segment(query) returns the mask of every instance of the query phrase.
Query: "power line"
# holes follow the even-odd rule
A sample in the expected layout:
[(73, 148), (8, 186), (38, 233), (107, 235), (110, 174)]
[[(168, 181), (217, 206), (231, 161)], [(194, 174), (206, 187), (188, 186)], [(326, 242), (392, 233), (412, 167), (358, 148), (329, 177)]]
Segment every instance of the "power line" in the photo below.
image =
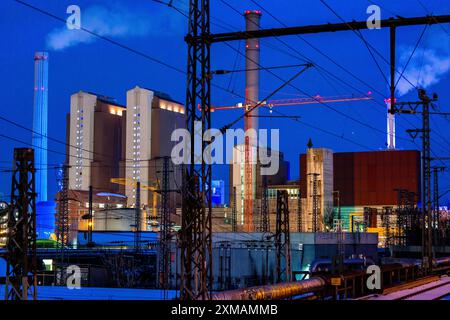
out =
[[(429, 10), (426, 7), (422, 2), (423, 1), (417, 0), (421, 7), (423, 8), (427, 15), (429, 14)], [(450, 32), (440, 23), (437, 23), (442, 29), (442, 30), (450, 36)], [(433, 14), (431, 14), (431, 17), (437, 22), (437, 21)]]
[[(339, 68), (344, 71), (374, 92), (384, 99), (386, 96), (371, 85), (363, 80), (325, 53), (311, 43), (299, 35), (295, 35), (298, 38), (310, 47), (326, 58)], [(313, 63), (317, 69), (319, 69), (323, 71), (336, 80), (361, 93), (364, 94), (363, 92), (339, 77), (322, 67), (316, 62), (313, 61), (291, 46), (283, 41), (282, 43), (287, 47), (302, 57), (307, 59)], [(272, 14), (269, 10), (265, 9), (261, 4), (256, 2), (255, 0), (251, 0), (253, 3), (270, 16), (281, 25), (284, 27), (288, 27), (285, 23)], [(376, 104), (381, 106), (386, 111), (386, 106), (378, 101), (374, 100)], [(407, 141), (412, 142), (409, 139), (397, 136), (397, 138)], [(409, 119), (404, 119), (409, 125), (413, 126)], [(295, 58), (299, 58), (290, 54), (289, 55)], [(403, 125), (401, 126), (406, 129)]]
[(406, 63), (402, 71), (400, 76), (397, 80), (394, 86), (396, 88), (400, 80), (407, 68), (410, 62), (424, 35), (428, 27), (428, 25), (425, 25), (423, 30), (419, 38)]
[[(83, 28), (84, 31), (106, 41), (118, 46), (131, 52), (139, 55), (148, 59), (152, 61), (160, 64), (183, 74), (186, 74), (186, 72), (178, 68), (172, 66), (168, 64), (150, 56), (149, 55), (136, 50), (122, 44), (116, 41), (103, 36), (98, 35), (91, 31)], [(19, 3), (46, 15), (65, 23), (65, 20), (59, 17), (41, 9), (19, 0), (13, 0)], [(242, 96), (238, 95), (234, 92), (213, 84), (216, 87), (237, 96), (243, 98)], [(179, 9), (172, 5), (170, 7), (174, 9), (181, 14), (185, 15)], [(164, 3), (161, 1), (157, 1), (155, 2)], [(379, 131), (381, 130), (376, 130)]]
[[(325, 133), (330, 134), (336, 137), (347, 140), (347, 141), (351, 141), (351, 140), (338, 135), (327, 130), (324, 130), (320, 128), (310, 125), (309, 124), (310, 127)], [(293, 87), (292, 84), (287, 84), (301, 92), (307, 96), (315, 100), (319, 103), (327, 105), (316, 98), (306, 93), (300, 89), (296, 87)], [(257, 63), (258, 66), (270, 73), (285, 83), (286, 83), (286, 81), (280, 77), (269, 70), (265, 69), (264, 67)], [(231, 8), (237, 13), (241, 15), (239, 11), (228, 4), (225, 1), (221, 0), (219, 0)], [(237, 52), (237, 54), (243, 55), (240, 51), (236, 49), (229, 44), (225, 43), (228, 46), (232, 49)], [(336, 112), (340, 113), (340, 112), (331, 107), (327, 106)], [(277, 111), (277, 113), (286, 116), (286, 115), (282, 113)], [(362, 144), (355, 142), (354, 143), (361, 146), (362, 146)], [(291, 119), (295, 121), (297, 120), (298, 122), (298, 119)], [(376, 129), (369, 125), (371, 127), (376, 130), (378, 129)], [(345, 116), (350, 117), (346, 115), (342, 113)], [(383, 132), (381, 133), (385, 134), (387, 133)], [(306, 61), (310, 61), (309, 59)], [(252, 102), (255, 103), (257, 102)], [(360, 120), (355, 120), (358, 121)]]
[[(354, 30), (351, 25), (347, 22), (338, 14), (336, 10), (335, 10), (324, 1), (326, 0), (320, 0), (321, 3), (325, 6), (335, 15), (344, 23), (349, 27), (349, 29), (353, 31), (357, 37), (361, 39), (366, 45), (370, 46), (375, 53), (386, 63), (390, 66), (390, 62), (373, 46), (362, 37), (362, 34), (359, 33)], [(403, 77), (413, 88), (418, 89), (414, 84), (413, 85), (409, 79), (407, 79), (404, 75), (400, 76)], [(395, 71), (396, 73), (400, 74), (400, 73), (396, 68)]]

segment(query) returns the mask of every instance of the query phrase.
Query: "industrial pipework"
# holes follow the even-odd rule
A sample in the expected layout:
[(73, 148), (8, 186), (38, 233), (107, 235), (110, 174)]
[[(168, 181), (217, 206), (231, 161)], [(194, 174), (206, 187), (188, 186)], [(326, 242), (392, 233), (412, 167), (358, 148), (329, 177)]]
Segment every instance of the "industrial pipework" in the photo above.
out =
[(216, 293), (212, 295), (212, 300), (278, 300), (313, 292), (320, 291), (324, 289), (327, 283), (325, 279), (321, 277), (313, 277), (313, 278), (296, 282), (281, 283), (272, 285), (259, 286), (220, 292)]

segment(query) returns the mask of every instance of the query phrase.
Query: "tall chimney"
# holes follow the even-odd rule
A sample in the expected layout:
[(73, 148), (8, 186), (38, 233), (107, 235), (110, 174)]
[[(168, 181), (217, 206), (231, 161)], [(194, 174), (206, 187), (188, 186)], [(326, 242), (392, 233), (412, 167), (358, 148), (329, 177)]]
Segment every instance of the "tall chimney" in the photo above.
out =
[(48, 118), (48, 52), (36, 52), (34, 58), (34, 70), (35, 74), (34, 85), (33, 127), (32, 144), (35, 150), (35, 161), (37, 169), (35, 176), (35, 188), (37, 195), (36, 202), (47, 201), (47, 152)]
[[(260, 55), (259, 38), (246, 39), (246, 95), (245, 93), (246, 101), (246, 106), (249, 107), (253, 106), (259, 102), (259, 73)], [(254, 10), (247, 10), (244, 14), (246, 22), (246, 31), (250, 31), (259, 30), (260, 26), (261, 12)], [(258, 117), (249, 117), (246, 122), (245, 130), (251, 128), (258, 130)], [(253, 116), (258, 116), (258, 108), (257, 108), (249, 114)]]
[(387, 106), (387, 149), (395, 149), (395, 115), (390, 112), (391, 104), (391, 99), (389, 98), (384, 100)]
[[(256, 135), (251, 134), (245, 137), (244, 180), (244, 231), (249, 232), (254, 231), (253, 213), (255, 209), (253, 199), (256, 199), (256, 185), (257, 139)], [(260, 54), (259, 39), (246, 39), (246, 79), (245, 100), (246, 111), (251, 108), (259, 102), (259, 70)], [(248, 10), (243, 13), (246, 21), (246, 31), (250, 31), (259, 30), (260, 24), (261, 12), (254, 10)], [(258, 107), (244, 117), (244, 123), (245, 131), (250, 130), (258, 131)]]

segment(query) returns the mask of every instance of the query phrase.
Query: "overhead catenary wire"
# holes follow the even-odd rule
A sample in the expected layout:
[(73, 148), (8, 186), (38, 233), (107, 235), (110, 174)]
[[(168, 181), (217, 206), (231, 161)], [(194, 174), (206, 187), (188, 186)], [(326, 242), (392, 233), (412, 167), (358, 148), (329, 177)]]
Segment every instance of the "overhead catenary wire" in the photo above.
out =
[[(372, 91), (376, 93), (384, 99), (385, 95), (375, 88), (370, 84), (366, 82), (349, 70), (321, 50), (305, 39), (301, 35), (296, 35), (296, 37), (320, 54), (339, 68), (351, 76), (358, 81), (366, 86)], [(292, 46), (283, 41), (282, 43), (288, 48), (293, 51), (297, 54), (303, 58), (300, 60), (307, 59), (313, 62), (316, 69), (319, 70), (319, 69), (328, 74), (329, 76), (364, 95), (362, 91), (355, 87), (351, 84), (322, 67), (321, 65), (316, 62), (311, 60)], [(266, 13), (281, 25), (287, 28), (287, 25), (259, 3), (258, 4), (255, 0), (251, 0), (251, 2), (258, 6), (262, 10)], [(383, 109), (386, 110), (386, 105), (376, 100), (373, 101)], [(411, 142), (410, 138), (404, 138), (397, 135), (399, 139)], [(404, 119), (409, 125), (413, 125), (408, 119)], [(296, 58), (296, 56), (289, 54), (289, 55)], [(400, 122), (400, 126), (405, 128)]]
[[(383, 61), (389, 65), (390, 65), (390, 62), (372, 45), (364, 39), (360, 33), (353, 29), (351, 25), (347, 22), (338, 14), (336, 10), (335, 10), (324, 0), (320, 0), (321, 3), (325, 6), (337, 17), (344, 23), (348, 25), (349, 29), (354, 32), (357, 37), (359, 38), (375, 52)], [(401, 75), (401, 79), (402, 78), (412, 86), (413, 88), (418, 89), (410, 80), (403, 75)], [(396, 70), (394, 71), (400, 75), (400, 73), (397, 68)]]
[[(96, 36), (99, 38), (104, 40), (112, 44), (116, 45), (133, 53), (137, 54), (154, 62), (160, 64), (164, 66), (168, 66), (172, 69), (179, 72), (179, 73), (186, 74), (186, 72), (178, 68), (169, 65), (165, 63), (159, 63), (159, 60), (139, 51), (122, 44), (116, 41), (103, 36), (96, 35), (95, 33), (89, 30), (84, 30), (87, 32)], [(65, 23), (65, 19), (63, 19), (51, 13), (20, 0), (13, 0), (39, 12), (43, 14), (58, 20)], [(244, 98), (243, 96), (235, 93), (236, 92), (231, 92), (225, 88), (212, 83), (213, 86), (239, 97)], [(339, 134), (333, 134), (334, 136), (339, 137)], [(174, 8), (173, 4), (170, 8)], [(177, 12), (180, 13), (178, 9)]]
[(411, 53), (401, 72), (400, 77), (399, 76), (394, 86), (396, 88), (401, 78), (406, 70), (420, 43), (428, 27), (428, 25), (425, 25), (414, 47), (414, 48)]
[[(40, 12), (50, 16), (59, 20), (63, 22), (65, 22), (65, 20), (58, 17), (36, 7), (32, 6), (28, 4), (23, 1), (17, 0), (15, 0), (15, 1), (25, 5), (34, 9), (36, 9)], [(178, 68), (179, 69), (175, 71), (178, 71), (184, 74), (186, 73), (182, 70)], [(133, 48), (132, 52), (136, 53), (137, 50), (134, 50)], [(145, 57), (145, 54), (140, 54), (140, 55)], [(114, 44), (115, 44), (115, 41), (112, 42), (110, 41), (108, 41)], [(158, 61), (154, 61), (154, 59), (149, 59), (155, 62), (157, 62)], [(234, 92), (230, 92), (230, 93), (235, 94)], [(172, 5), (171, 7), (173, 8), (174, 6)], [(101, 37), (102, 39), (106, 37)], [(230, 91), (224, 90), (228, 92)], [(105, 38), (104, 40), (106, 40)], [(121, 47), (123, 47), (122, 45)], [(165, 65), (164, 63), (163, 65)]]

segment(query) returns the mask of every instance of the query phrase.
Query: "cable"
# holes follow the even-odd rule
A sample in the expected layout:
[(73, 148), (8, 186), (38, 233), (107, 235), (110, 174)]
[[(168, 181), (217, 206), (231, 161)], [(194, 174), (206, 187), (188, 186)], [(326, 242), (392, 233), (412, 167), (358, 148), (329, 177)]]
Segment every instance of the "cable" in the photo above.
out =
[(416, 44), (403, 69), (400, 76), (397, 80), (394, 86), (396, 88), (400, 80), (407, 68), (410, 62), (424, 35), (428, 27), (426, 24)]
[[(97, 36), (102, 39), (123, 48), (128, 50), (134, 53), (147, 58), (157, 63), (159, 63), (163, 65), (181, 73), (185, 74), (186, 73), (182, 70), (178, 68), (169, 65), (156, 59), (131, 48), (127, 48), (127, 47), (113, 40), (111, 40), (105, 37), (96, 35)], [(65, 22), (65, 20), (43, 10), (28, 4), (24, 2), (19, 0), (15, 0), (15, 1), (40, 12), (51, 17), (63, 22)], [(219, 86), (213, 84), (213, 85), (234, 95), (237, 95), (233, 92), (231, 92)], [(86, 32), (91, 33), (89, 30), (85, 30)], [(175, 6), (171, 6), (172, 8)], [(95, 33), (92, 34), (95, 35)]]
[(242, 69), (224, 70), (225, 69), (215, 70), (210, 73), (212, 74), (222, 75), (225, 74), (234, 73), (250, 71), (263, 70), (268, 70), (281, 69), (298, 67), (303, 66), (308, 66), (308, 64), (291, 64), (287, 65), (284, 65), (267, 67), (263, 67), (246, 69)]
[(380, 66), (372, 51), (369, 46), (367, 41), (363, 36), (361, 30), (359, 30), (357, 31), (364, 43), (372, 59), (376, 65), (380, 73), (388, 86), (389, 86), (389, 82), (386, 76)]
[[(335, 65), (361, 83), (365, 85), (374, 92), (381, 96), (384, 100), (385, 96), (382, 93), (372, 86), (358, 77), (353, 73), (349, 70), (344, 67), (329, 56), (318, 48), (313, 45), (308, 41), (299, 35), (296, 35), (299, 39), (330, 61)], [(352, 85), (320, 66), (317, 62), (313, 62), (313, 63), (317, 69), (320, 69), (328, 74), (328, 75), (341, 82), (353, 89), (363, 94), (363, 92), (356, 88)], [(287, 27), (285, 23), (272, 14), (269, 10), (265, 9), (261, 4), (253, 0), (251, 0), (253, 3), (270, 16), (282, 26)], [(305, 56), (297, 50), (291, 46), (284, 42), (282, 43), (290, 49), (303, 57)], [(373, 101), (381, 106), (386, 111), (386, 106), (379, 102), (375, 100)], [(411, 142), (409, 139), (397, 136), (397, 138), (403, 140)], [(406, 122), (412, 126), (414, 125), (406, 118)], [(402, 124), (401, 126), (406, 129)], [(306, 57), (310, 61), (310, 59)]]
[[(365, 43), (373, 49), (378, 56), (380, 56), (383, 61), (389, 65), (390, 65), (390, 62), (374, 47), (369, 43), (354, 30), (351, 26), (351, 25), (346, 22), (334, 9), (325, 2), (325, 0), (320, 0), (321, 3), (325, 6), (334, 14), (344, 23), (348, 26), (350, 30), (351, 30)], [(417, 90), (418, 88), (413, 84), (404, 76), (402, 76), (411, 86)], [(396, 69), (395, 72), (397, 73), (401, 73)]]
[[(317, 101), (322, 104), (327, 105), (322, 102), (321, 102), (316, 98), (308, 94), (303, 92), (303, 91), (296, 87), (293, 87), (296, 89), (301, 92), (302, 92), (309, 97)], [(231, 8), (240, 15), (242, 15), (237, 10), (222, 0), (220, 1), (222, 2)], [(333, 133), (329, 132), (325, 130), (321, 130), (319, 131), (326, 132), (340, 138), (344, 139), (343, 137)], [(266, 70), (278, 78), (285, 83), (286, 81), (279, 77), (275, 74), (269, 70)], [(239, 54), (239, 51), (227, 43), (224, 43), (228, 46)], [(335, 108), (330, 107), (332, 109), (339, 113), (340, 112), (334, 109)], [(264, 68), (259, 64), (257, 64), (259, 67)], [(282, 113), (278, 112), (277, 113), (284, 115)], [(382, 131), (383, 135), (387, 133), (383, 132)], [(362, 145), (358, 143), (357, 143), (355, 144)], [(346, 138), (344, 138), (347, 140), (350, 140)], [(288, 85), (292, 86), (291, 84)], [(348, 115), (343, 114), (346, 116)], [(241, 53), (240, 53), (241, 55), (243, 54)]]
[[(268, 100), (280, 90), (291, 83), (291, 82), (299, 76), (305, 71), (309, 68), (313, 66), (311, 65), (307, 65), (293, 76), (272, 92), (262, 100), (251, 107), (247, 110), (242, 115), (238, 117), (233, 121), (226, 125), (221, 129), (221, 130), (223, 134), (226, 129), (228, 129), (235, 124), (241, 119), (248, 115), (255, 109), (262, 105), (264, 102)], [(269, 70), (264, 68), (263, 68), (263, 70)]]
[(450, 36), (450, 32), (440, 23), (438, 23), (438, 22), (432, 13), (429, 13), (429, 11), (423, 3), (419, 0), (417, 0), (420, 5), (423, 8), (427, 15), (430, 15), (435, 21), (442, 29), (442, 30)]
[[(387, 133), (383, 131), (357, 119), (344, 113), (344, 112), (338, 110), (330, 106), (329, 104), (325, 103), (316, 97), (313, 96), (309, 94), (303, 90), (289, 83), (286, 84), (288, 85), (311, 99), (315, 101), (319, 104), (323, 105), (329, 109), (341, 115), (342, 116), (352, 120), (355, 122), (359, 123), (360, 125), (365, 126), (375, 131), (380, 132), (384, 137)], [(278, 79), (283, 82), (287, 82), (282, 78), (270, 70), (265, 70), (265, 71), (270, 73), (270, 74)], [(247, 59), (248, 59), (259, 66), (261, 66), (260, 64), (253, 60), (247, 57)], [(235, 49), (227, 43), (225, 42), (224, 44), (232, 49)]]

